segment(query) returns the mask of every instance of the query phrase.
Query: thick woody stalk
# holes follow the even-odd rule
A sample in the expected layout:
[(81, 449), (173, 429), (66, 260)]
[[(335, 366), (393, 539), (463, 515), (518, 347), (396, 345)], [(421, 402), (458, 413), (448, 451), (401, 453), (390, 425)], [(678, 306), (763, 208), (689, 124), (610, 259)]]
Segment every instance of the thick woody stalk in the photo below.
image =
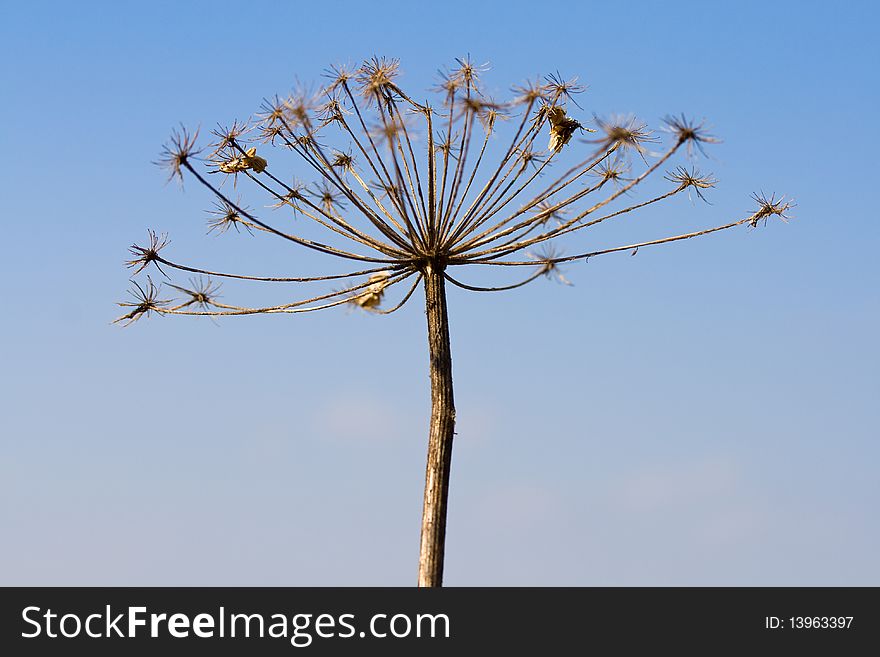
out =
[(429, 349), (432, 411), (430, 423), (421, 534), (418, 586), (423, 587), (438, 587), (442, 585), (448, 493), (454, 432), (455, 413), (453, 391), (451, 350), (443, 268), (432, 262), (424, 270)]

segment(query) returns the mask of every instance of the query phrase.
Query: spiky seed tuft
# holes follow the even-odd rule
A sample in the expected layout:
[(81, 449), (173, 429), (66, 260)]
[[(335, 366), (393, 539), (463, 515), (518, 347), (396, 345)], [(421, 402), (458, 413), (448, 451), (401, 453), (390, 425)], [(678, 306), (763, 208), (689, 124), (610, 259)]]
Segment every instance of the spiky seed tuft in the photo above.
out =
[(488, 62), (481, 64), (475, 64), (471, 59), (469, 54), (463, 58), (455, 58), (458, 65), (451, 73), (452, 78), (456, 80), (461, 84), (470, 89), (476, 89), (481, 74), (491, 68)]
[(168, 181), (178, 177), (182, 185), (183, 178), (182, 171), (191, 160), (196, 159), (203, 150), (196, 147), (199, 132), (198, 128), (192, 135), (186, 127), (181, 124), (180, 128), (172, 130), (169, 141), (165, 143), (156, 164), (168, 170)]
[(544, 225), (551, 219), (560, 224), (564, 223), (565, 217), (568, 212), (565, 208), (555, 207), (560, 204), (554, 202), (549, 199), (545, 199), (536, 205), (533, 210), (536, 214), (536, 220), (539, 224)]
[[(206, 211), (213, 217), (208, 220), (209, 233), (215, 231), (219, 234), (223, 234), (231, 228), (235, 228), (236, 232), (240, 232), (239, 227), (243, 227), (248, 233), (253, 234), (253, 231), (249, 222), (244, 219), (237, 208), (231, 204), (224, 201), (219, 201), (214, 204), (215, 209)], [(240, 199), (236, 204), (240, 208), (242, 208)], [(243, 208), (246, 212), (248, 208)]]
[(756, 228), (759, 222), (763, 221), (765, 226), (769, 217), (773, 216), (777, 216), (786, 223), (791, 217), (785, 213), (796, 205), (791, 201), (786, 201), (784, 196), (780, 196), (777, 200), (775, 193), (768, 196), (762, 192), (753, 194), (752, 197), (759, 207), (757, 211), (751, 219), (749, 223), (752, 228)]
[(348, 65), (330, 65), (324, 73), (324, 77), (330, 79), (330, 84), (324, 90), (324, 94), (328, 95), (336, 91), (337, 89), (346, 87), (355, 74), (352, 67)]
[(603, 185), (609, 181), (613, 182), (615, 186), (620, 187), (625, 183), (632, 180), (624, 175), (631, 169), (629, 163), (623, 158), (616, 157), (612, 161), (605, 160), (590, 171), (590, 174), (599, 179), (599, 184)]
[(675, 136), (679, 143), (686, 143), (688, 156), (693, 156), (695, 147), (702, 155), (707, 156), (702, 144), (714, 144), (721, 143), (720, 139), (708, 133), (708, 127), (705, 120), (698, 123), (682, 115), (676, 116), (672, 115), (664, 116), (665, 130)]
[(339, 168), (345, 171), (353, 169), (354, 165), (354, 158), (350, 151), (347, 153), (339, 151), (335, 151), (329, 165), (335, 168)]
[(569, 286), (573, 285), (562, 273), (556, 260), (562, 256), (562, 252), (553, 245), (548, 243), (539, 251), (532, 253), (526, 253), (527, 257), (535, 261), (541, 266), (540, 273), (548, 278)]
[(546, 83), (545, 88), (552, 99), (555, 99), (556, 102), (569, 100), (580, 109), (584, 109), (574, 99), (575, 94), (583, 93), (586, 89), (586, 86), (577, 83), (578, 78), (576, 77), (566, 80), (558, 72), (545, 76)]
[(399, 74), (399, 60), (375, 56), (363, 62), (358, 70), (355, 78), (360, 87), (361, 94), (369, 104), (376, 100), (388, 106), (394, 103), (394, 80)]
[(320, 184), (314, 184), (314, 190), (307, 190), (312, 196), (318, 200), (325, 212), (331, 214), (340, 209), (344, 209), (346, 205), (342, 198), (342, 194), (325, 180)]
[(146, 287), (133, 280), (131, 282), (133, 287), (128, 290), (134, 300), (130, 302), (118, 302), (117, 306), (131, 308), (133, 309), (129, 312), (113, 321), (113, 323), (124, 322), (123, 326), (128, 326), (144, 316), (148, 316), (153, 312), (162, 312), (163, 308), (169, 304), (170, 300), (159, 299), (161, 287), (154, 284), (152, 280), (148, 275)]
[(540, 100), (548, 100), (547, 87), (538, 81), (527, 81), (523, 84), (512, 88), (516, 96), (512, 102), (513, 105), (532, 104)]
[(203, 310), (209, 310), (214, 301), (219, 295), (218, 293), (221, 287), (221, 283), (216, 283), (209, 278), (199, 277), (190, 279), (191, 288), (187, 288), (169, 283), (169, 286), (188, 295), (190, 298), (179, 307), (183, 308), (194, 304)]
[(689, 171), (684, 166), (678, 166), (675, 170), (666, 173), (665, 179), (678, 185), (679, 190), (691, 188), (700, 199), (709, 203), (700, 190), (709, 189), (715, 186), (719, 182), (710, 175), (702, 175), (697, 169), (693, 168)]
[(163, 275), (167, 275), (159, 266), (158, 261), (159, 257), (159, 252), (169, 244), (167, 233), (162, 233), (160, 237), (154, 230), (148, 230), (148, 246), (140, 246), (137, 244), (132, 244), (129, 248), (129, 252), (135, 257), (124, 264), (129, 268), (136, 268), (132, 275), (138, 274), (150, 264), (155, 262), (157, 267)]
[(609, 149), (616, 145), (625, 149), (634, 150), (643, 157), (648, 143), (654, 143), (658, 141), (647, 128), (647, 124), (641, 122), (633, 116), (613, 116), (606, 120), (594, 115), (595, 122), (604, 136), (594, 140), (588, 140), (588, 142), (601, 144), (603, 148)]
[(229, 126), (219, 126), (215, 129), (211, 133), (219, 139), (213, 146), (212, 156), (217, 154), (229, 148), (233, 148), (243, 142), (241, 138), (253, 128), (236, 120)]

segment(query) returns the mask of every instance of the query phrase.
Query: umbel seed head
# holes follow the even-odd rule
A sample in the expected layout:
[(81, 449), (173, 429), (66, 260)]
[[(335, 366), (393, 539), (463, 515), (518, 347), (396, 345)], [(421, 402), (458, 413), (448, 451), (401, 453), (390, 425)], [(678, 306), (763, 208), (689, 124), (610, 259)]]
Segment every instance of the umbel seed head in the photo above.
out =
[[(743, 225), (755, 226), (773, 216), (784, 220), (792, 203), (772, 195), (755, 197), (760, 207), (748, 216), (696, 231), (617, 246), (564, 244), (591, 227), (685, 194), (705, 200), (716, 180), (693, 169), (677, 166), (676, 157), (720, 141), (707, 132), (706, 124), (677, 114), (665, 117), (666, 147), (645, 123), (631, 115), (593, 116), (598, 131), (585, 127), (576, 113), (584, 110), (574, 97), (587, 87), (557, 72), (514, 89), (515, 97), (506, 102), (487, 95), (480, 78), (488, 67), (462, 57), (442, 75), (434, 102), (400, 85), (400, 63), (392, 58), (372, 57), (358, 67), (334, 67), (328, 72), (329, 82), (323, 89), (299, 85), (289, 94), (265, 98), (254, 119), (217, 126), (208, 159), (199, 158), (198, 131), (175, 130), (160, 157), (171, 178), (192, 177), (215, 197), (208, 232), (270, 236), (335, 260), (355, 262), (350, 271), (279, 276), (273, 272), (222, 272), (177, 263), (162, 252), (169, 240), (151, 232), (147, 246), (132, 245), (126, 264), (138, 274), (151, 266), (204, 276), (188, 286), (169, 284), (185, 297), (172, 305), (159, 299), (158, 289), (150, 283), (134, 287), (135, 302), (127, 301), (126, 323), (151, 313), (205, 316), (304, 313), (350, 304), (385, 315), (402, 307), (429, 272), (441, 272), (451, 284), (472, 291), (509, 291), (544, 277), (565, 282), (558, 265), (692, 238)], [(348, 284), (261, 308), (221, 303), (211, 280), (313, 283), (350, 279)], [(450, 275), (454, 267), (510, 273), (517, 280), (489, 286), (473, 285)], [(260, 205), (277, 210), (264, 220), (222, 188), (230, 176), (236, 191), (268, 195)], [(664, 171), (673, 186), (639, 202), (629, 200), (655, 172)], [(379, 309), (393, 287), (408, 278), (412, 284), (395, 307)], [(277, 172), (292, 157), (302, 165), (296, 172)], [(593, 138), (573, 139), (578, 131), (597, 133)], [(516, 277), (522, 267), (531, 268), (529, 275)], [(277, 148), (272, 157), (257, 149)], [(312, 181), (295, 178), (293, 174), (313, 176)], [(306, 261), (293, 258), (294, 268)]]

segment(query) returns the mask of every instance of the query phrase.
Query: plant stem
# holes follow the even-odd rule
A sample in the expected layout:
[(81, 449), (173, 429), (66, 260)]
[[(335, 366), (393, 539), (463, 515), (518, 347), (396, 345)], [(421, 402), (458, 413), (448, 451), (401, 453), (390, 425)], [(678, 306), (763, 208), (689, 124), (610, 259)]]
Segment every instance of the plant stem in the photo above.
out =
[(423, 587), (442, 587), (447, 506), (455, 419), (450, 341), (444, 277), (442, 265), (431, 263), (425, 267), (424, 272), (430, 365), (431, 395), (432, 406), (429, 435), (421, 535), (418, 586)]

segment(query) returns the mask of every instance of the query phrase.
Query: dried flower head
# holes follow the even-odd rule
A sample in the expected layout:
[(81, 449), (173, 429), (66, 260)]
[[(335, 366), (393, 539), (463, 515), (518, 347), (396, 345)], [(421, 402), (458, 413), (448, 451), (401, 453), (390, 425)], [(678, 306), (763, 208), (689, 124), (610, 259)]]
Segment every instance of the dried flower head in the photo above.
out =
[(287, 107), (284, 101), (276, 95), (272, 100), (264, 98), (260, 106), (261, 111), (257, 113), (257, 118), (264, 126), (285, 125), (287, 117)]
[(499, 109), (499, 105), (490, 99), (479, 96), (464, 96), (458, 99), (459, 114), (459, 118), (471, 114), (478, 116), (488, 110)]
[(278, 200), (274, 203), (267, 206), (272, 209), (278, 209), (284, 207), (291, 208), (295, 217), (303, 210), (298, 202), (304, 200), (303, 193), (307, 191), (303, 186), (299, 188), (292, 188), (284, 193), (279, 195)]
[(325, 102), (317, 108), (316, 114), (321, 122), (321, 127), (328, 125), (335, 122), (343, 122), (346, 114), (351, 114), (351, 112), (345, 108), (342, 101), (338, 98), (334, 96), (328, 96)]
[(319, 98), (313, 88), (303, 84), (297, 83), (295, 89), (282, 101), (285, 113), (285, 120), (289, 128), (292, 129), (301, 126), (308, 128), (312, 123), (311, 116), (318, 108), (320, 103)]
[(134, 309), (113, 321), (113, 323), (124, 322), (123, 326), (128, 326), (143, 316), (148, 316), (153, 312), (162, 312), (162, 308), (168, 305), (171, 301), (159, 299), (160, 289), (153, 282), (148, 275), (146, 289), (135, 281), (131, 281), (133, 288), (129, 288), (129, 293), (133, 298), (134, 302), (117, 302), (118, 306)]
[(630, 171), (630, 164), (623, 158), (617, 156), (610, 160), (604, 160), (590, 171), (590, 174), (599, 178), (601, 186), (610, 181), (619, 188), (626, 182), (628, 182), (632, 179), (624, 176)]
[(786, 223), (791, 217), (785, 213), (796, 205), (791, 201), (785, 201), (785, 197), (781, 196), (777, 199), (775, 193), (768, 198), (763, 192), (753, 194), (752, 197), (760, 208), (754, 214), (749, 223), (752, 228), (756, 228), (759, 222), (763, 220), (765, 226), (767, 219), (772, 216), (777, 216)]
[(533, 210), (536, 214), (535, 220), (542, 225), (547, 223), (551, 219), (556, 221), (561, 224), (565, 221), (565, 217), (568, 211), (564, 208), (557, 207), (559, 204), (549, 199), (545, 199), (538, 203)]
[(469, 55), (463, 58), (455, 58), (459, 66), (451, 71), (451, 77), (460, 84), (472, 89), (476, 89), (480, 74), (490, 69), (489, 63), (478, 64), (474, 64)]
[(578, 78), (576, 77), (566, 80), (558, 72), (545, 76), (546, 83), (545, 88), (554, 102), (570, 100), (576, 106), (580, 109), (584, 109), (574, 99), (575, 94), (582, 93), (586, 90), (586, 86), (577, 84)]
[(351, 152), (334, 151), (330, 160), (330, 167), (339, 168), (345, 171), (353, 169), (354, 165), (354, 158)]
[(380, 198), (388, 198), (397, 199), (401, 198), (401, 190), (396, 184), (388, 182), (372, 181), (369, 186), (378, 192)]
[(383, 101), (387, 106), (394, 102), (394, 80), (399, 73), (399, 60), (375, 56), (363, 62), (356, 75), (356, 80), (360, 87), (360, 91), (368, 104), (375, 100)]
[(526, 254), (529, 259), (534, 260), (540, 265), (539, 274), (543, 275), (550, 279), (569, 286), (573, 285), (562, 273), (556, 261), (563, 253), (551, 244), (547, 244), (538, 251), (533, 253)]
[(324, 148), (324, 144), (318, 141), (317, 137), (318, 131), (315, 129), (307, 129), (301, 133), (294, 135), (293, 142), (291, 149), (298, 147), (304, 151), (310, 152)]
[[(213, 217), (208, 220), (209, 233), (215, 231), (219, 234), (223, 234), (231, 228), (234, 228), (238, 233), (240, 225), (251, 234), (253, 233), (250, 223), (242, 217), (238, 209), (234, 206), (226, 201), (221, 200), (214, 203), (214, 209), (206, 211)], [(236, 205), (246, 211), (248, 210), (241, 205), (240, 198)]]
[(393, 146), (405, 131), (405, 127), (402, 118), (398, 117), (394, 117), (385, 120), (374, 126), (370, 133), (376, 144), (386, 144)]
[(200, 277), (190, 279), (191, 288), (187, 288), (175, 285), (169, 283), (170, 287), (187, 294), (190, 298), (178, 307), (184, 308), (194, 304), (203, 310), (209, 310), (217, 296), (222, 284), (214, 282), (209, 278)]
[(239, 123), (236, 119), (229, 127), (219, 125), (216, 129), (212, 130), (212, 134), (218, 138), (217, 144), (211, 144), (214, 148), (211, 155), (216, 155), (222, 151), (230, 148), (234, 148), (241, 143), (242, 137), (249, 132), (252, 128), (245, 123)]
[(324, 73), (324, 77), (330, 79), (330, 83), (325, 87), (324, 92), (325, 96), (331, 94), (340, 88), (346, 87), (355, 74), (353, 67), (346, 64), (344, 65), (332, 65), (327, 68)]
[(179, 130), (173, 129), (169, 141), (165, 143), (156, 164), (168, 170), (168, 182), (176, 177), (183, 182), (182, 170), (191, 160), (195, 159), (203, 150), (195, 148), (199, 133), (198, 128), (192, 135), (182, 123)]
[(459, 80), (449, 72), (443, 71), (438, 71), (439, 82), (433, 88), (433, 90), (444, 94), (443, 104), (448, 106), (452, 102), (457, 91), (462, 86)]
[(512, 87), (512, 89), (516, 95), (511, 104), (524, 104), (529, 105), (541, 100), (548, 100), (547, 87), (538, 81), (526, 81), (524, 84)]
[(279, 124), (273, 125), (264, 125), (259, 127), (259, 135), (258, 139), (263, 143), (270, 144), (274, 146), (276, 145), (276, 140), (283, 141), (285, 137), (285, 130), (283, 126)]
[(635, 151), (644, 157), (645, 144), (654, 143), (658, 141), (647, 128), (647, 124), (640, 122), (633, 116), (613, 116), (606, 120), (594, 115), (594, 119), (604, 136), (595, 140), (588, 140), (588, 142), (601, 144), (603, 148), (608, 149), (616, 145)]
[(677, 184), (679, 190), (687, 188), (691, 188), (700, 199), (708, 203), (701, 190), (714, 187), (718, 181), (710, 176), (712, 174), (704, 175), (694, 168), (689, 171), (684, 166), (678, 166), (675, 170), (666, 173), (665, 179)]
[(484, 104), (483, 108), (476, 115), (487, 133), (493, 133), (497, 119), (506, 120), (510, 118), (500, 104), (492, 102)]
[(169, 244), (167, 233), (163, 233), (160, 237), (154, 230), (148, 230), (148, 238), (149, 242), (148, 246), (143, 247), (133, 243), (129, 248), (129, 252), (136, 257), (125, 262), (125, 265), (130, 268), (136, 268), (132, 275), (138, 274), (152, 262), (156, 262), (156, 266), (165, 276), (166, 275), (159, 265), (159, 252)]
[(340, 209), (344, 209), (346, 205), (342, 198), (342, 193), (332, 186), (329, 182), (325, 180), (320, 184), (316, 184), (314, 190), (307, 190), (311, 195), (319, 201), (325, 212), (331, 214)]
[(546, 157), (541, 154), (541, 153), (530, 148), (518, 149), (518, 159), (520, 160), (522, 168), (524, 168), (529, 165), (537, 169), (540, 165), (546, 161)]
[(435, 151), (442, 154), (452, 160), (457, 160), (461, 149), (458, 143), (459, 134), (454, 133), (448, 137), (445, 135), (439, 135), (435, 141), (434, 145)]
[(695, 146), (705, 157), (706, 154), (702, 144), (714, 144), (721, 143), (721, 140), (712, 135), (707, 132), (707, 126), (705, 120), (698, 123), (692, 120), (688, 119), (682, 114), (678, 116), (669, 115), (664, 117), (663, 121), (666, 125), (665, 130), (673, 134), (680, 143), (686, 143), (688, 156), (692, 158)]

